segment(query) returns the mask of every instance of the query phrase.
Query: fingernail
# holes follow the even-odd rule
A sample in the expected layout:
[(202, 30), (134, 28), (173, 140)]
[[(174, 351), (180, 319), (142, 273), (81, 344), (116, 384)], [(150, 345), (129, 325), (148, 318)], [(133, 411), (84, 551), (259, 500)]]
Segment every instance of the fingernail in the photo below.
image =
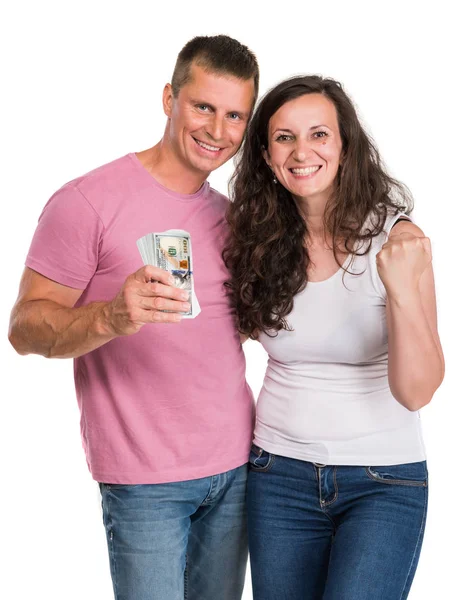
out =
[(187, 292), (182, 292), (181, 295), (181, 299), (184, 300), (188, 300), (189, 297), (189, 293)]
[(173, 276), (169, 276), (168, 279), (169, 283), (173, 285), (174, 283), (175, 285), (175, 280)]
[(184, 310), (189, 311), (190, 309), (190, 304), (188, 303), (183, 303), (183, 305), (182, 306)]

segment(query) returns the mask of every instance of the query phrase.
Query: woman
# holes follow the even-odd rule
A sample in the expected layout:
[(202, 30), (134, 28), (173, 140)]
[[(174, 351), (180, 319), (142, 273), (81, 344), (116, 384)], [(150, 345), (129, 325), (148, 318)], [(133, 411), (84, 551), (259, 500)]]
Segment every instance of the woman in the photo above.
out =
[(443, 379), (444, 361), (437, 331), (430, 242), (409, 218), (411, 199), (408, 190), (385, 172), (376, 148), (363, 129), (352, 104), (339, 83), (316, 75), (285, 80), (264, 96), (255, 113), (238, 162), (229, 217), (232, 235), (223, 256), (233, 277), (228, 284), (235, 303), (241, 334), (259, 340), (269, 354), (267, 371), (258, 403), (255, 435), (250, 460), (248, 501), (251, 566), (255, 600), (397, 600), (407, 597), (419, 557), (427, 509), (427, 472), (418, 409), (428, 403)]

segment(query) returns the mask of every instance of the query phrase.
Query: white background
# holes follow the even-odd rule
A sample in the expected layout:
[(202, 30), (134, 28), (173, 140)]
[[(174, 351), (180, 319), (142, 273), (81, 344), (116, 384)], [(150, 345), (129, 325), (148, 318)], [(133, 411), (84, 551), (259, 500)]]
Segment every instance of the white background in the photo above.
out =
[[(392, 174), (407, 183), (416, 197), (415, 220), (432, 239), (439, 306), (439, 326), (447, 364), (446, 380), (431, 404), (422, 411), (431, 482), (428, 524), (420, 563), (410, 599), (459, 598), (460, 559), (457, 555), (462, 529), (459, 503), (462, 490), (460, 471), (460, 342), (461, 329), (458, 243), (461, 217), (460, 152), (462, 130), (460, 112), (460, 31), (454, 1), (325, 2), (177, 2), (62, 1), (13, 2), (1, 16), (0, 36), (2, 68), (1, 123), (2, 270), (1, 405), (1, 546), (3, 553), (0, 597), (10, 600), (42, 597), (48, 600), (112, 599), (106, 544), (100, 517), (98, 491), (87, 470), (79, 434), (79, 417), (73, 389), (72, 361), (17, 356), (6, 340), (8, 315), (16, 296), (20, 274), (37, 219), (48, 197), (65, 182), (126, 153), (151, 147), (161, 136), (165, 122), (160, 103), (163, 84), (169, 81), (178, 51), (194, 35), (227, 33), (254, 49), (260, 62), (262, 92), (290, 74), (319, 73), (340, 79), (354, 99)], [(248, 378), (257, 395), (267, 360), (257, 342), (246, 343)], [(212, 185), (226, 193), (231, 163), (211, 176)], [(252, 599), (248, 579), (244, 599)]]

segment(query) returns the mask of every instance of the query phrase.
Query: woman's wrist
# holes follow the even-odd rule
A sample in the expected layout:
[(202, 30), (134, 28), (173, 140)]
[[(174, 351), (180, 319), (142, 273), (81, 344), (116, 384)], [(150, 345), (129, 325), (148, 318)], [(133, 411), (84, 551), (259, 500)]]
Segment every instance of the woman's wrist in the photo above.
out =
[(402, 308), (409, 306), (415, 306), (416, 304), (420, 304), (421, 300), (420, 292), (418, 286), (407, 287), (403, 287), (398, 289), (392, 289), (390, 290), (386, 288), (388, 302)]

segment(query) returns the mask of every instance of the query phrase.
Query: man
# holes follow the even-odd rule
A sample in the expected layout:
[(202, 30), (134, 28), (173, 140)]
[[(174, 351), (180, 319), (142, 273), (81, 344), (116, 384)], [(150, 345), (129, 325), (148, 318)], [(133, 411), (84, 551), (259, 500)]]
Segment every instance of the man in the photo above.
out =
[[(258, 67), (254, 54), (229, 36), (194, 37), (180, 52), (171, 81), (163, 91), (163, 108), (168, 118), (163, 138), (156, 146), (138, 154), (129, 154), (65, 185), (50, 199), (41, 216), (28, 255), (18, 297), (11, 316), (10, 341), (20, 354), (36, 353), (49, 357), (73, 357), (83, 443), (92, 476), (100, 485), (114, 591), (117, 600), (234, 600), (241, 597), (247, 554), (244, 503), (247, 461), (253, 423), (253, 401), (245, 379), (244, 357), (223, 284), (228, 276), (220, 257), (225, 233), (224, 216), (227, 199), (208, 186), (207, 175), (237, 153), (258, 92)], [(195, 319), (182, 319), (181, 314), (188, 310), (187, 293), (173, 286), (167, 271), (143, 264), (135, 241), (148, 233), (180, 228), (189, 232), (193, 249), (195, 289), (202, 311)]]

